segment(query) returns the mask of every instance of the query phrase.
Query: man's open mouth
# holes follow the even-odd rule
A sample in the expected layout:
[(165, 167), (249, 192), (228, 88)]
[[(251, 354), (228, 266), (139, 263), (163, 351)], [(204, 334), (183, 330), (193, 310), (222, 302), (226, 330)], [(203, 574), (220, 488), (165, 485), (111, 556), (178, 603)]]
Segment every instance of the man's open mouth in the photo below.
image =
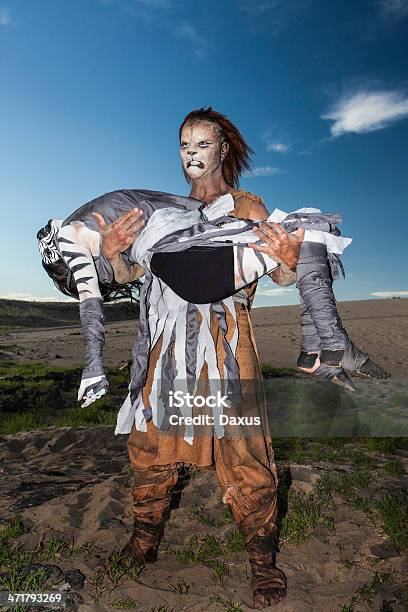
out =
[(200, 168), (204, 168), (204, 164), (202, 162), (198, 161), (189, 161), (187, 165), (187, 167), (195, 166)]

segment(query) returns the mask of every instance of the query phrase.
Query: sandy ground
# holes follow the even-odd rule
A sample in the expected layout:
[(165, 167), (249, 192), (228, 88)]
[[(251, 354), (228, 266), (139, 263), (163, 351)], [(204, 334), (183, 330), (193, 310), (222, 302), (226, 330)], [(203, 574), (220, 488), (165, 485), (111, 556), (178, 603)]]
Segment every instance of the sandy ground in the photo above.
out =
[[(104, 555), (123, 546), (129, 537), (132, 525), (131, 500), (131, 481), (126, 450), (126, 436), (113, 436), (109, 427), (51, 429), (0, 437), (0, 516), (3, 520), (19, 513), (28, 532), (18, 538), (17, 543), (25, 549), (32, 550), (54, 537), (59, 541), (66, 540), (77, 550), (83, 545), (82, 552), (68, 555), (68, 549), (62, 550), (45, 563), (53, 566), (53, 574), (48, 584), (58, 590), (66, 587), (66, 571), (79, 570), (85, 578), (84, 586), (70, 589), (83, 611), (113, 610), (110, 603), (123, 599), (134, 600), (131, 609), (147, 611), (212, 610), (249, 610), (251, 603), (249, 587), (250, 569), (245, 552), (228, 552), (222, 558), (229, 571), (222, 585), (215, 580), (213, 569), (206, 563), (185, 564), (173, 552), (187, 546), (191, 536), (196, 535), (199, 542), (209, 534), (224, 542), (235, 525), (230, 523), (215, 525), (207, 524), (221, 519), (225, 506), (221, 502), (214, 472), (205, 471), (180, 481), (181, 500), (175, 499), (157, 562), (146, 566), (136, 580), (124, 578), (109, 594), (106, 590), (99, 601), (95, 602), (95, 555)], [(276, 564), (284, 569), (288, 579), (288, 595), (285, 601), (271, 608), (277, 612), (315, 612), (377, 610), (400, 612), (405, 608), (397, 602), (405, 586), (408, 569), (407, 558), (390, 545), (380, 526), (373, 523), (363, 511), (350, 509), (341, 497), (336, 495), (332, 529), (320, 523), (301, 544), (288, 540), (281, 542)], [(289, 492), (302, 491), (308, 495), (312, 493), (317, 482), (327, 474), (346, 474), (351, 468), (344, 463), (312, 462), (301, 465), (290, 461), (277, 460), (280, 479), (280, 506), (285, 505)], [(373, 501), (385, 491), (408, 486), (408, 451), (396, 454), (404, 470), (400, 476), (384, 476), (379, 470), (387, 457), (376, 452), (371, 481), (358, 494)], [(371, 584), (376, 572), (383, 577), (379, 592), (373, 594), (371, 606), (366, 602), (347, 607), (360, 587)], [(204, 521), (191, 513), (193, 505), (212, 520)], [(178, 580), (184, 581), (188, 593), (174, 592)], [(90, 556), (84, 552), (90, 543), (93, 547)], [(225, 607), (229, 599), (236, 607)], [(219, 599), (211, 604), (212, 594)]]
[[(395, 379), (408, 378), (408, 299), (394, 300), (390, 299), (347, 302), (339, 303), (339, 310), (343, 323), (355, 344), (363, 348), (380, 365), (389, 371)], [(270, 364), (276, 367), (295, 367), (298, 354), (300, 327), (299, 322), (299, 308), (295, 306), (252, 309), (252, 318), (261, 362)], [(2, 336), (1, 342), (18, 345), (12, 353), (3, 352), (3, 356), (23, 362), (36, 361), (52, 365), (73, 365), (81, 364), (83, 357), (80, 326), (76, 327), (44, 329), (13, 332)], [(128, 322), (107, 324), (106, 346), (104, 360), (107, 365), (115, 366), (129, 359), (138, 323)]]
[[(114, 436), (111, 427), (51, 429), (0, 437), (0, 523), (18, 515), (23, 518), (26, 533), (18, 538), (17, 545), (32, 551), (51, 538), (69, 540), (71, 553), (64, 549), (44, 563), (54, 566), (49, 584), (59, 590), (67, 581), (67, 570), (79, 570), (85, 579), (84, 586), (67, 587), (83, 611), (113, 610), (112, 601), (134, 600), (129, 609), (166, 612), (184, 610), (248, 610), (251, 602), (249, 588), (250, 570), (245, 552), (227, 553), (222, 558), (229, 572), (222, 584), (214, 578), (214, 569), (204, 562), (186, 566), (176, 555), (195, 533), (201, 543), (209, 534), (224, 542), (235, 525), (221, 521), (225, 509), (214, 473), (204, 471), (187, 480), (181, 497), (174, 505), (157, 563), (146, 566), (136, 581), (124, 578), (110, 593), (105, 590), (99, 601), (95, 601), (96, 558), (124, 545), (132, 529), (131, 498), (131, 475), (129, 470), (125, 436)], [(402, 594), (407, 587), (408, 564), (406, 556), (393, 549), (380, 525), (371, 521), (365, 512), (354, 509), (337, 495), (332, 530), (321, 523), (310, 533), (305, 542), (298, 544), (290, 539), (281, 543), (277, 561), (288, 577), (288, 598), (270, 610), (278, 612), (359, 612), (370, 609), (386, 612), (404, 610)], [(355, 343), (363, 347), (380, 364), (392, 373), (394, 379), (372, 385), (363, 381), (370, 393), (387, 399), (389, 388), (397, 384), (400, 396), (405, 398), (408, 385), (408, 300), (373, 300), (339, 304), (341, 316)], [(40, 362), (50, 365), (80, 365), (82, 360), (82, 341), (80, 327), (11, 332), (2, 335), (3, 358), (25, 363)], [(278, 367), (295, 365), (298, 349), (299, 324), (297, 307), (257, 308), (252, 314), (261, 362)], [(316, 483), (327, 474), (345, 474), (351, 469), (343, 463), (311, 462), (300, 465), (289, 459), (282, 460), (276, 453), (282, 500), (295, 491), (313, 494)], [(358, 494), (372, 503), (385, 492), (408, 486), (408, 451), (402, 451), (388, 457), (378, 454), (369, 483)], [(128, 359), (135, 335), (136, 322), (108, 324), (105, 363), (115, 367)], [(359, 596), (377, 575), (387, 575), (370, 603)], [(403, 472), (397, 476), (383, 475), (380, 464), (397, 457)], [(179, 578), (185, 586), (186, 594), (176, 592)], [(201, 520), (203, 516), (215, 519), (216, 524)], [(199, 509), (199, 518), (190, 511), (193, 506)], [(72, 546), (79, 552), (73, 556)]]

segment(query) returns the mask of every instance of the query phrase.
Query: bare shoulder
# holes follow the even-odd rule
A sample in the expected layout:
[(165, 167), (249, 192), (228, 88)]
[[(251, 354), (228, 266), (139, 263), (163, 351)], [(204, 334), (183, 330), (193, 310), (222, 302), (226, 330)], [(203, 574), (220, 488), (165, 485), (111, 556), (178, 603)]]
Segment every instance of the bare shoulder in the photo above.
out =
[(234, 212), (236, 217), (254, 220), (265, 219), (269, 216), (269, 214), (266, 208), (262, 197), (246, 191), (240, 190), (235, 190), (232, 193), (235, 203), (235, 207)]

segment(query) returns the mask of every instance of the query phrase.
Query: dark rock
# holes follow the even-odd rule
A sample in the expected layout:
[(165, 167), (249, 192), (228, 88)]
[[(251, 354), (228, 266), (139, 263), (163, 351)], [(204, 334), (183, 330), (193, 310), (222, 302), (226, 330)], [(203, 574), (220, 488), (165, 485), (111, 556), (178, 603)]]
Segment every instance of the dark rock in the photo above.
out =
[(56, 354), (55, 357), (55, 359), (62, 359), (63, 357), (62, 355), (58, 354)]
[(306, 467), (302, 466), (294, 465), (290, 466), (291, 475), (293, 480), (297, 480), (308, 483), (314, 483), (321, 479), (321, 474), (316, 471)]
[(109, 517), (102, 519), (100, 522), (100, 529), (119, 529), (123, 531), (127, 531), (127, 529), (123, 522), (121, 520), (114, 518), (110, 518)]
[(74, 592), (71, 592), (67, 594), (66, 599), (66, 608), (69, 610), (77, 610), (80, 605), (84, 604), (84, 601), (82, 596), (78, 593)]
[(370, 547), (370, 552), (375, 556), (380, 559), (388, 559), (400, 556), (399, 551), (394, 547), (390, 541), (387, 541), (380, 544), (377, 544)]
[(41, 473), (47, 476), (56, 477), (65, 477), (67, 474), (68, 473), (63, 471), (57, 470), (42, 470), (42, 472)]
[(54, 498), (61, 497), (74, 491), (78, 491), (90, 483), (77, 480), (66, 480), (64, 481), (21, 482), (20, 486), (9, 493), (10, 496), (16, 496), (23, 491), (30, 491), (29, 495), (23, 495), (10, 507), (10, 511), (18, 511), (27, 508), (40, 505)]
[(7, 450), (11, 452), (20, 453), (21, 453), (26, 445), (26, 441), (25, 440), (17, 439), (10, 439), (7, 444)]
[(64, 572), (64, 581), (69, 584), (74, 589), (79, 590), (83, 588), (85, 577), (78, 568), (73, 570), (68, 570)]

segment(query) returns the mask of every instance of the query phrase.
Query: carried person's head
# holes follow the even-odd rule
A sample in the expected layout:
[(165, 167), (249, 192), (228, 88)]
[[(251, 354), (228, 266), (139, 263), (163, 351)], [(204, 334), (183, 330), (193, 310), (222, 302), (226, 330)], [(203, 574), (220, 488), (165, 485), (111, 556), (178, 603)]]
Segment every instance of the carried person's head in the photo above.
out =
[[(42, 260), (42, 265), (48, 275), (52, 280), (59, 291), (68, 296), (80, 300), (79, 295), (74, 275), (61, 254), (57, 237), (63, 221), (59, 220), (51, 219), (45, 226), (38, 231), (37, 235), (38, 245)], [(133, 292), (139, 290), (142, 282), (138, 280), (122, 285), (119, 284), (114, 281), (111, 283), (103, 283), (99, 282), (99, 289), (104, 302), (114, 301), (124, 298), (134, 300)]]
[(48, 275), (53, 281), (56, 287), (64, 294), (79, 300), (79, 295), (74, 277), (69, 267), (61, 255), (58, 244), (57, 238), (58, 232), (62, 225), (62, 220), (50, 219), (46, 225), (37, 232), (38, 245), (42, 260), (42, 265)]

